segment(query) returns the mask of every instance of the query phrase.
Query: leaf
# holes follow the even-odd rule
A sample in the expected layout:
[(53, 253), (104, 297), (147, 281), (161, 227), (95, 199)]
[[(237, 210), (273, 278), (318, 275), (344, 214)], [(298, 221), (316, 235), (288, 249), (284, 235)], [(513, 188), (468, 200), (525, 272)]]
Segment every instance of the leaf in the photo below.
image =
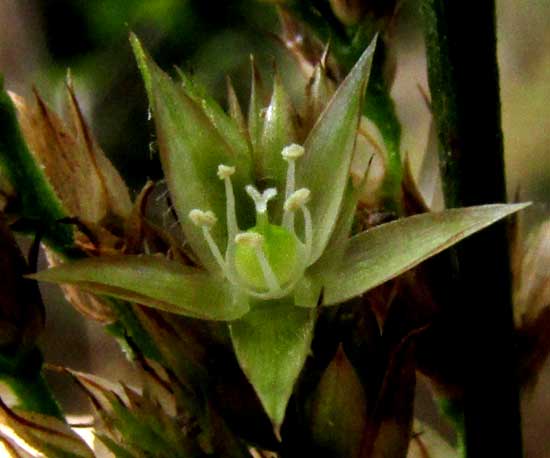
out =
[(295, 120), (296, 114), (289, 96), (286, 92), (282, 80), (277, 72), (274, 77), (274, 84), (272, 96), (269, 104), (265, 112), (265, 117), (263, 121), (263, 127), (259, 149), (260, 149), (260, 175), (271, 185), (280, 190), (285, 189), (287, 165), (281, 154), (284, 147), (293, 143), (297, 140)]
[(314, 394), (312, 402), (311, 421), (311, 429), (315, 446), (321, 452), (321, 456), (357, 457), (359, 453), (361, 442), (367, 423), (367, 410), (365, 394), (355, 371), (340, 345), (335, 356), (323, 374)]
[(77, 434), (73, 432), (67, 424), (53, 417), (45, 415), (23, 411), (17, 409), (11, 410), (0, 398), (0, 421), (13, 429), (15, 433), (27, 442), (34, 448), (45, 454), (48, 458), (94, 458), (94, 454), (86, 444), (80, 438)]
[(277, 433), (283, 421), (287, 404), (292, 393), (294, 385), (310, 350), (316, 313), (311, 309), (297, 308), (281, 299), (280, 301), (264, 301), (255, 305), (248, 314), (230, 324), (231, 337), (238, 361), (255, 390)]
[[(220, 270), (200, 230), (192, 224), (188, 216), (191, 209), (197, 209), (213, 211), (219, 221), (210, 231), (212, 236), (223, 252), (227, 242), (226, 219), (226, 202), (224, 184), (217, 176), (217, 166), (223, 164), (236, 167), (236, 172), (232, 178), (237, 202), (249, 202), (244, 190), (245, 185), (252, 183), (251, 172), (251, 163), (249, 155), (235, 149), (227, 142), (226, 133), (220, 132), (212, 120), (182, 86), (172, 81), (169, 76), (162, 72), (145, 52), (136, 37), (132, 34), (131, 41), (138, 64), (143, 76), (155, 122), (161, 160), (171, 197), (179, 218), (179, 222), (187, 240), (204, 266), (213, 271)], [(254, 214), (251, 204), (238, 206), (237, 210), (243, 227), (252, 227)], [(219, 121), (219, 112), (209, 114)]]
[(343, 257), (324, 276), (324, 305), (334, 305), (361, 294), (391, 279), (476, 232), (513, 213), (525, 208), (528, 204), (494, 204), (421, 214), (391, 222), (374, 228), (359, 234), (348, 241)]
[[(37, 220), (48, 226), (58, 220), (67, 217), (66, 210), (54, 191), (45, 174), (30, 151), (23, 137), (17, 119), (13, 102), (3, 88), (2, 82), (0, 79), (0, 167), (12, 186), (16, 188), (21, 206), (19, 210), (22, 216), (30, 220)], [(67, 225), (55, 225), (55, 227), (47, 227), (46, 239), (59, 248), (73, 246), (73, 232)]]
[(297, 187), (308, 187), (311, 192), (311, 200), (307, 207), (311, 210), (314, 231), (311, 263), (318, 259), (324, 251), (337, 220), (342, 203), (349, 173), (361, 111), (361, 102), (368, 79), (376, 41), (374, 39), (332, 98), (308, 136), (304, 145), (306, 152), (304, 157), (297, 161)]
[(155, 256), (111, 256), (102, 258), (89, 258), (65, 264), (55, 268), (43, 271), (31, 276), (36, 279), (56, 283), (70, 283), (90, 292), (112, 296), (173, 313), (199, 318), (214, 320), (232, 320), (240, 317), (249, 309), (245, 300), (233, 301), (233, 297), (228, 285), (221, 277), (212, 276), (203, 271)]

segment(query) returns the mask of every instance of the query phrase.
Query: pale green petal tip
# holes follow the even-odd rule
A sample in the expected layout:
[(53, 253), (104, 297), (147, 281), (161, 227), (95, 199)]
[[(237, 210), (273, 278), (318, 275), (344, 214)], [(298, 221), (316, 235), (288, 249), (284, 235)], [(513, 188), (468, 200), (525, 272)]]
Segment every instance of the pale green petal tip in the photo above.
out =
[(283, 422), (287, 406), (297, 380), (310, 350), (316, 316), (311, 310), (295, 307), (283, 300), (258, 303), (252, 307), (249, 313), (240, 320), (230, 323), (231, 337), (238, 361), (247, 377), (254, 388), (265, 411), (272, 422), (276, 435)]
[(152, 80), (150, 72), (148, 68), (151, 62), (138, 37), (132, 32), (130, 35), (130, 41), (138, 66), (143, 78), (148, 97), (152, 102)]
[(508, 204), (501, 204), (503, 205), (507, 205), (510, 209), (510, 214), (514, 213), (528, 207), (532, 205), (532, 202), (522, 202), (524, 203)]
[[(362, 114), (361, 109), (363, 96), (369, 79), (376, 40), (373, 40), (331, 99), (310, 132), (305, 142), (306, 153), (303, 159), (297, 166), (297, 186), (307, 187), (312, 193), (311, 211), (314, 229), (313, 238), (312, 261), (317, 260), (322, 254), (336, 225), (342, 206), (346, 188), (349, 178), (349, 174), (359, 122)], [(328, 188), (332, 192), (325, 192)]]
[(530, 203), (518, 204), (493, 204), (445, 210), (441, 212), (426, 213), (400, 219), (374, 228), (357, 235), (346, 242), (344, 260), (330, 271), (323, 272), (324, 284), (324, 305), (336, 305), (361, 294), (403, 273), (429, 258), (502, 219), (527, 207)]

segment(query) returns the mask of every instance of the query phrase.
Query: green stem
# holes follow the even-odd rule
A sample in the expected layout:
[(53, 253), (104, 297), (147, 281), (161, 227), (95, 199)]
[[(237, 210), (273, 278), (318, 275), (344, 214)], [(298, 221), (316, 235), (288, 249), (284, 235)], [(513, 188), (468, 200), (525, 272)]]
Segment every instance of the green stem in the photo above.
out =
[[(494, 0), (472, 3), (455, 0), (423, 0), (429, 81), (432, 98), (432, 108), (441, 146), (440, 159), (445, 199), (448, 208), (505, 201), (506, 197), (495, 32)], [(458, 316), (455, 324), (461, 350), (461, 360), (457, 361), (463, 373), (465, 452), (468, 458), (495, 456), (522, 457), (521, 423), (514, 342), (508, 243), (505, 224), (497, 224), (462, 243), (455, 252), (458, 288), (452, 313)]]

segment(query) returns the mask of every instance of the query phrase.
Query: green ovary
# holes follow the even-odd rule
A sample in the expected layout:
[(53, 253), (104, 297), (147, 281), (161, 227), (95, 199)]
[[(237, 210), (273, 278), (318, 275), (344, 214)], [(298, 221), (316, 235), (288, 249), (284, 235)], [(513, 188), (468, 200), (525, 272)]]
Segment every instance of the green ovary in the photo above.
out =
[[(248, 232), (254, 232), (263, 236), (264, 240), (262, 248), (266, 258), (278, 281), (280, 286), (284, 286), (294, 277), (302, 246), (294, 234), (280, 226), (270, 224), (266, 224), (261, 227), (255, 226), (246, 231)], [(256, 253), (256, 249), (249, 246), (237, 245), (235, 255), (235, 267), (238, 274), (245, 283), (256, 289), (263, 290), (268, 289), (261, 266)]]

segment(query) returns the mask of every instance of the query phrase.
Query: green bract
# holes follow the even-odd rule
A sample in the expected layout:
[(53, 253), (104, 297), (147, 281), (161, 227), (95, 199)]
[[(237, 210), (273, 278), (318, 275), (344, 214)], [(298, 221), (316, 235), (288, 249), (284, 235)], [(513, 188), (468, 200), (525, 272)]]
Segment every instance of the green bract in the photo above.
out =
[(491, 205), (426, 214), (400, 220), (350, 237), (357, 198), (349, 173), (361, 111), (362, 99), (369, 76), (375, 43), (370, 45), (320, 114), (309, 132), (300, 132), (292, 105), (279, 78), (275, 78), (273, 97), (264, 111), (254, 82), (247, 122), (232, 93), (229, 116), (184, 75), (182, 83), (171, 80), (146, 54), (136, 37), (130, 38), (144, 79), (156, 127), (161, 159), (172, 200), (187, 242), (201, 265), (198, 269), (153, 256), (124, 256), (89, 259), (63, 265), (36, 275), (38, 279), (62, 283), (69, 282), (86, 289), (196, 318), (228, 321), (237, 358), (277, 430), (282, 423), (288, 400), (310, 349), (317, 305), (337, 305), (394, 277), (467, 236), (522, 208), (524, 205)]

